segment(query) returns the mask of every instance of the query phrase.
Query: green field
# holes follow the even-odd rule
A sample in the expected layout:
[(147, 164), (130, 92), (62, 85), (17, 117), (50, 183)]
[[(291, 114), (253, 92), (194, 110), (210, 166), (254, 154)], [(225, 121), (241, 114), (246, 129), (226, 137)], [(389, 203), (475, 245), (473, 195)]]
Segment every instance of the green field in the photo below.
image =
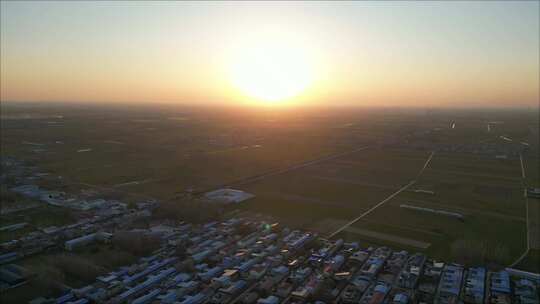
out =
[[(387, 197), (414, 178), (430, 153), (423, 151), (397, 150), (384, 150), (377, 148), (369, 148), (344, 157), (314, 165), (275, 176), (269, 177), (251, 184), (243, 185), (239, 188), (257, 196), (240, 208), (271, 214), (280, 218), (296, 219), (296, 223), (302, 222), (317, 228), (320, 233), (331, 233), (334, 225), (327, 225), (328, 222), (344, 221), (349, 220), (362, 213)], [(398, 173), (391, 169), (388, 164), (402, 168)]]
[[(311, 166), (261, 180), (240, 188), (257, 196), (239, 208), (243, 210), (273, 215), (287, 223), (316, 230), (324, 235), (335, 230), (381, 201), (412, 180), (417, 179), (417, 183), (341, 233), (338, 237), (425, 252), (437, 258), (448, 260), (473, 260), (478, 257), (459, 257), (462, 246), (479, 246), (470, 250), (489, 262), (501, 264), (509, 264), (524, 252), (526, 245), (525, 203), (523, 192), (519, 159), (498, 159), (473, 154), (441, 152), (435, 154), (422, 176), (416, 176), (430, 155), (427, 151), (385, 149), (373, 148)], [(400, 208), (402, 204), (460, 213), (464, 215), (464, 221), (450, 217)], [(415, 192), (415, 190), (433, 191), (434, 194)], [(496, 252), (495, 257), (489, 252)]]
[[(356, 110), (350, 113), (334, 112), (323, 115), (314, 110), (299, 113), (283, 112), (278, 109), (261, 110), (166, 108), (153, 109), (133, 107), (126, 109), (85, 105), (63, 105), (43, 107), (36, 105), (31, 111), (27, 108), (2, 104), (1, 156), (12, 156), (31, 164), (38, 165), (40, 171), (49, 173), (53, 176), (62, 176), (63, 180), (70, 183), (82, 183), (115, 188), (123, 191), (150, 195), (165, 200), (186, 189), (204, 189), (279, 168), (367, 145), (386, 133), (398, 134), (412, 128), (413, 116), (403, 115), (397, 117), (395, 124), (382, 123), (387, 118), (379, 114), (371, 115), (368, 110)], [(399, 123), (404, 124), (403, 131), (399, 130)]]
[[(34, 104), (22, 105), (3, 103), (0, 139), (2, 143), (1, 156), (14, 157), (51, 175), (37, 183), (43, 187), (78, 193), (86, 189), (95, 189), (98, 196), (129, 200), (142, 195), (155, 197), (177, 213), (196, 214), (181, 210), (186, 206), (194, 206), (187, 193), (199, 193), (226, 185), (253, 193), (256, 197), (237, 206), (228, 207), (225, 211), (239, 210), (249, 214), (270, 215), (287, 225), (312, 229), (326, 236), (387, 198), (409, 182), (416, 181), (412, 186), (370, 213), (338, 236), (353, 240), (423, 251), (446, 260), (458, 260), (457, 249), (479, 244), (480, 248), (471, 248), (471, 252), (497, 251), (497, 257), (488, 256), (493, 262), (506, 263), (518, 257), (524, 251), (526, 240), (524, 185), (539, 186), (538, 163), (538, 113), (529, 110), (451, 109), (332, 109), (320, 108), (287, 110), (276, 108), (265, 109), (184, 107), (171, 105), (118, 107), (99, 105)], [(54, 212), (49, 216), (10, 217), (8, 222), (30, 221), (37, 226), (61, 224)], [(461, 213), (465, 217), (463, 222), (453, 218), (400, 208), (401, 204)], [(366, 146), (363, 150), (274, 175), (263, 174)], [(428, 167), (417, 176), (432, 151), (437, 151)], [(525, 179), (522, 178), (520, 154), (524, 162)], [(248, 178), (262, 175), (266, 177), (255, 181)]]
[[(488, 159), (473, 155), (447, 154), (435, 154), (430, 164), (418, 181), (412, 188), (433, 191), (434, 194), (405, 191), (352, 227), (383, 232), (387, 234), (432, 244), (425, 251), (431, 255), (448, 260), (460, 259), (453, 248), (464, 243), (470, 244), (475, 242), (489, 248), (497, 248), (505, 253), (496, 262), (503, 264), (510, 263), (522, 254), (526, 247), (525, 203), (523, 189), (520, 180), (519, 160), (500, 160)], [(401, 204), (460, 213), (465, 216), (463, 221), (451, 217), (420, 211), (401, 208)]]

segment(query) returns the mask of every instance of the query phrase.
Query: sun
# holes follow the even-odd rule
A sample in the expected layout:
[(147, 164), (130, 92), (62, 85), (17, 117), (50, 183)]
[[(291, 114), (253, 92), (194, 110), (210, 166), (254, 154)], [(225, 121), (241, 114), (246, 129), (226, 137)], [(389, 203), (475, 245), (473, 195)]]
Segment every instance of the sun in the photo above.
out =
[(307, 51), (296, 45), (282, 42), (267, 42), (252, 44), (236, 51), (231, 62), (230, 71), (230, 78), (234, 87), (243, 95), (258, 102), (263, 102), (273, 104), (285, 102), (301, 94), (313, 83), (314, 77), (313, 63)]

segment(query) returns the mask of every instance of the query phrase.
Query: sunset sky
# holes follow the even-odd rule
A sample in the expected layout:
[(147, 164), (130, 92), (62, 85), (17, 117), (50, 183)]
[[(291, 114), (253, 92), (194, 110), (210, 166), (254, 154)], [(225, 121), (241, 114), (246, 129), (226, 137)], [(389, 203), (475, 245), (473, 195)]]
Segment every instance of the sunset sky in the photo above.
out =
[(339, 105), (422, 106), (537, 106), (539, 98), (539, 1), (420, 2), (250, 2), (110, 2), (98, 1), (76, 2), (11, 2), (1, 1), (1, 101), (165, 102), (186, 103)]

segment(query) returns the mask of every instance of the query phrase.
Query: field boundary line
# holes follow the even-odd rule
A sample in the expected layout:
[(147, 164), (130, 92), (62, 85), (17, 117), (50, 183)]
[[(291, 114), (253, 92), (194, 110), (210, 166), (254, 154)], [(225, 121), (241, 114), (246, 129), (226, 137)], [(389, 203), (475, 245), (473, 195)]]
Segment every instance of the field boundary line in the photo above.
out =
[(514, 267), (518, 264), (528, 255), (529, 251), (529, 249), (527, 249), (521, 256), (516, 259), (513, 263), (509, 265), (509, 268), (513, 268)]
[(524, 166), (522, 154), (520, 152), (520, 159), (521, 171), (522, 179), (525, 179), (526, 178)]
[(486, 211), (475, 209), (470, 209), (466, 207), (460, 206), (450, 205), (446, 203), (439, 203), (428, 201), (413, 199), (409, 199), (408, 202), (415, 204), (419, 204), (424, 207), (426, 206), (429, 208), (440, 208), (445, 209), (449, 211), (461, 213), (465, 215), (478, 214), (501, 218), (508, 220), (519, 221), (526, 222), (526, 217), (520, 217), (513, 215), (508, 215), (501, 213), (493, 211)]
[[(309, 160), (291, 165), (285, 168), (272, 169), (259, 174), (254, 175), (242, 178), (228, 182), (215, 185), (194, 192), (195, 194), (199, 194), (218, 189), (225, 188), (229, 188), (237, 186), (245, 185), (245, 184), (257, 182), (265, 178), (286, 173), (292, 171), (310, 166), (316, 164), (335, 159), (351, 154), (365, 150), (374, 146), (372, 145), (367, 145), (347, 151), (329, 155), (323, 156), (319, 158)], [(177, 199), (179, 197), (178, 195), (170, 199), (171, 200)]]
[(417, 180), (423, 173), (426, 169), (430, 163), (435, 153), (435, 151), (432, 151), (430, 155), (419, 172), (416, 177)]
[(328, 236), (328, 238), (332, 238), (333, 237), (342, 231), (346, 229), (358, 221), (372, 212), (379, 207), (399, 194), (407, 189), (415, 183), (416, 183), (416, 180), (412, 180), (406, 185), (401, 188), (371, 208), (343, 226)]
[(523, 254), (514, 261), (509, 267), (513, 267), (518, 264), (527, 256), (530, 251), (530, 235), (529, 224), (530, 226), (529, 217), (529, 206), (528, 199), (526, 191), (526, 183), (525, 179), (526, 179), (522, 155), (520, 152), (520, 162), (522, 173), (522, 185), (524, 188), (524, 193), (526, 212), (526, 249)]
[(376, 231), (372, 230), (352, 227), (347, 227), (346, 231), (351, 233), (360, 235), (361, 236), (393, 243), (396, 244), (408, 246), (417, 248), (425, 250), (431, 246), (431, 243), (418, 240), (406, 237), (398, 236), (391, 234)]
[(328, 236), (329, 239), (333, 237), (342, 231), (346, 229), (364, 217), (368, 215), (376, 209), (402, 192), (406, 190), (417, 182), (417, 180), (428, 166), (436, 151), (432, 151), (430, 155), (419, 172), (416, 176), (416, 178), (411, 181), (406, 185), (402, 187), (392, 194), (359, 216), (346, 224)]
[(481, 174), (473, 174), (461, 171), (455, 171), (436, 169), (429, 169), (428, 168), (429, 172), (440, 173), (445, 173), (454, 175), (458, 175), (471, 177), (484, 178), (489, 178), (517, 182), (521, 182), (522, 178), (523, 177), (512, 177), (499, 175)]
[(373, 183), (369, 183), (356, 180), (339, 178), (321, 176), (317, 175), (310, 175), (307, 177), (314, 179), (325, 180), (334, 182), (339, 183), (355, 185), (366, 187), (378, 188), (383, 189), (392, 190), (396, 190), (397, 188), (396, 186), (386, 185), (377, 184)]
[(113, 192), (120, 193), (134, 197), (140, 197), (145, 199), (156, 200), (156, 198), (152, 197), (152, 196), (141, 193), (137, 193), (129, 192), (124, 190), (120, 190), (119, 188), (105, 186), (101, 186), (88, 183), (84, 182), (72, 182), (74, 183), (70, 183), (70, 185), (82, 185), (87, 187), (94, 188), (98, 189), (102, 191), (109, 191)]
[(292, 165), (286, 168), (278, 169), (279, 170), (269, 172), (252, 178), (248, 178), (244, 180), (237, 182), (233, 182), (227, 185), (232, 185), (234, 184), (239, 185), (260, 180), (270, 176), (273, 176), (289, 172), (295, 170), (303, 168), (316, 164), (331, 160), (342, 157), (346, 155), (362, 151), (371, 147), (372, 146), (364, 146), (353, 150), (331, 155), (322, 157), (317, 159), (311, 160), (297, 164)]

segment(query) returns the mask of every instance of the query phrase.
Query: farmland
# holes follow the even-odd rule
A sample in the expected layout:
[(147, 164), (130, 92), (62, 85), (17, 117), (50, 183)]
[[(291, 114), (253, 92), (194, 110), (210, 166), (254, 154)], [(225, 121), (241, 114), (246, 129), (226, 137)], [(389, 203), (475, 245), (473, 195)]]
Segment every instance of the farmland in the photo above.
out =
[[(347, 219), (368, 209), (406, 183), (418, 172), (429, 153), (422, 151), (384, 151), (369, 148), (347, 156), (277, 176), (249, 185), (243, 185), (240, 189), (256, 194), (256, 198), (251, 201), (247, 207), (258, 212), (269, 212), (276, 215), (293, 215), (297, 218), (300, 213), (303, 219), (315, 221), (323, 219)], [(402, 167), (400, 174), (395, 174), (385, 163)], [(323, 230), (320, 232), (330, 232), (330, 230)], [(306, 211), (310, 215), (303, 215)]]
[(384, 118), (380, 113), (370, 114), (369, 110), (356, 110), (354, 115), (335, 112), (324, 115), (312, 110), (295, 115), (274, 110), (255, 110), (183, 108), (179, 109), (153, 109), (132, 107), (128, 110), (107, 106), (60, 105), (45, 107), (36, 106), (30, 112), (24, 106), (2, 105), (2, 156), (16, 156), (29, 163), (39, 165), (40, 170), (62, 178), (70, 182), (117, 188), (124, 191), (151, 195), (161, 199), (167, 199), (187, 189), (204, 189), (270, 170), (367, 145), (381, 139), (386, 132), (398, 134), (419, 126), (400, 127), (404, 130), (399, 132), (399, 122), (409, 125), (415, 116), (398, 116), (396, 124), (383, 124)]
[[(526, 202), (523, 196), (524, 183), (534, 184), (538, 180), (533, 167), (537, 160), (528, 149), (524, 154), (529, 166), (524, 167), (526, 178), (522, 178), (522, 172), (519, 158), (458, 152), (438, 151), (420, 176), (417, 175), (429, 155), (428, 151), (405, 149), (383, 149), (371, 148), (341, 158), (315, 165), (246, 186), (242, 189), (257, 195), (245, 208), (259, 212), (270, 213), (280, 217), (289, 217), (291, 222), (317, 230), (324, 235), (336, 230), (384, 199), (411, 180), (417, 180), (412, 186), (365, 216), (336, 236), (351, 240), (362, 240), (369, 243), (421, 251), (442, 259), (474, 262), (480, 259), (503, 264), (511, 263), (527, 249), (527, 235), (536, 232), (527, 229)], [(402, 204), (463, 214), (464, 220), (400, 208)], [(492, 140), (494, 135), (483, 133), (484, 140)], [(473, 252), (471, 256), (459, 256), (464, 251)], [(512, 125), (515, 134), (519, 134)]]
[[(366, 218), (369, 222), (358, 223), (359, 227), (368, 227), (374, 230), (382, 230), (393, 235), (404, 236), (432, 244), (427, 251), (431, 254), (445, 258), (455, 257), (451, 247), (462, 242), (475, 242), (493, 247), (501, 246), (508, 250), (505, 262), (510, 262), (526, 249), (525, 202), (520, 177), (519, 161), (512, 160), (485, 159), (477, 156), (441, 153), (435, 155), (430, 164), (414, 187), (418, 189), (432, 191), (433, 194), (408, 191), (401, 194)], [(401, 208), (401, 203), (422, 207), (459, 213), (464, 216), (464, 220), (460, 221), (454, 218)]]
[[(505, 263), (523, 252), (526, 240), (525, 207), (518, 160), (495, 160), (467, 155), (442, 154), (434, 156), (429, 165), (415, 184), (346, 230), (341, 236), (353, 240), (358, 238), (381, 244), (407, 247), (418, 250), (424, 250), (432, 255), (447, 259), (453, 258), (451, 247), (463, 241), (481, 241), (490, 246), (504, 246), (508, 252)], [(257, 212), (268, 213), (314, 228), (324, 234), (329, 233), (390, 195), (400, 187), (416, 177), (429, 155), (427, 151), (367, 149), (349, 156), (264, 180), (252, 185), (246, 185), (241, 189), (257, 195), (244, 207)], [(410, 204), (421, 207), (461, 213), (465, 216), (465, 221), (400, 208), (400, 204)], [(416, 245), (406, 246), (407, 240)]]
[[(225, 186), (255, 194), (255, 198), (241, 204), (228, 207), (226, 211), (268, 215), (290, 226), (313, 229), (325, 237), (343, 228), (335, 237), (425, 252), (437, 258), (458, 260), (459, 249), (477, 243), (476, 252), (497, 251), (497, 257), (488, 257), (494, 262), (508, 264), (524, 253), (531, 229), (527, 229), (526, 202), (522, 194), (525, 186), (538, 186), (538, 160), (537, 117), (531, 112), (508, 111), (452, 110), (425, 111), (421, 110), (358, 109), (346, 110), (310, 109), (299, 111), (276, 109), (199, 108), (163, 106), (150, 109), (142, 106), (123, 107), (100, 105), (57, 105), (28, 107), (2, 104), (2, 156), (15, 156), (49, 175), (39, 186), (80, 191), (90, 189), (122, 199), (140, 196), (156, 198), (169, 205), (188, 206), (181, 202), (187, 193), (196, 195)], [(402, 204), (464, 215), (462, 220), (438, 214), (401, 208)]]

